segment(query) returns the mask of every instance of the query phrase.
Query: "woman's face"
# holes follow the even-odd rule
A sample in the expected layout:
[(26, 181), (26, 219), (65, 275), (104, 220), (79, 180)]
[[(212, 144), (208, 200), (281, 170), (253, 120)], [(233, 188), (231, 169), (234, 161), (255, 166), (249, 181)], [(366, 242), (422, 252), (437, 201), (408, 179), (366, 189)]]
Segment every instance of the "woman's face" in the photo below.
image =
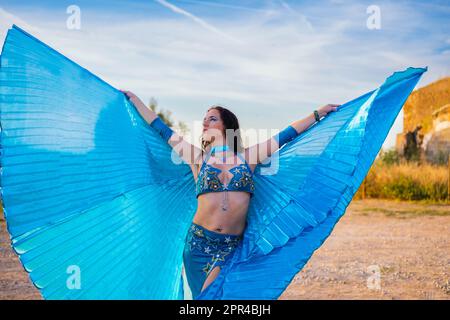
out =
[(216, 139), (223, 137), (224, 126), (218, 110), (214, 109), (210, 109), (206, 114), (203, 120), (203, 139), (206, 141), (211, 141), (212, 137)]

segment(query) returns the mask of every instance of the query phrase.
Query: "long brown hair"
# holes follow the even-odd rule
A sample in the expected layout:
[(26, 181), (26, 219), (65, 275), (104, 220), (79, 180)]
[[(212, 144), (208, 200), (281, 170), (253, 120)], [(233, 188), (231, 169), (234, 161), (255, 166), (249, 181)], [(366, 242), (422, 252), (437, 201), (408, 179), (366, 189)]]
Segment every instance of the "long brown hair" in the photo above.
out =
[[(243, 149), (242, 140), (240, 131), (239, 122), (235, 114), (226, 108), (218, 105), (215, 105), (206, 110), (209, 111), (213, 109), (218, 110), (222, 121), (224, 125), (224, 132), (222, 132), (225, 137), (226, 144), (231, 148), (232, 147), (234, 153), (242, 153)], [(206, 152), (206, 147), (212, 142), (208, 141), (204, 141), (203, 136), (201, 138), (201, 147), (203, 152)], [(227, 136), (227, 131), (233, 130), (234, 134), (231, 136)]]

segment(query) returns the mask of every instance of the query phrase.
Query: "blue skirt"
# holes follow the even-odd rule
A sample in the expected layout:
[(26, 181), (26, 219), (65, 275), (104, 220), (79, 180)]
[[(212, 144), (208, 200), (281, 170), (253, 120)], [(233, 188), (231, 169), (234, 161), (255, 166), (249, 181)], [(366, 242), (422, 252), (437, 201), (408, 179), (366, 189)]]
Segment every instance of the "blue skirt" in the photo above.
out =
[(211, 231), (197, 224), (192, 223), (187, 234), (183, 255), (183, 261), (188, 284), (194, 299), (199, 295), (206, 279), (209, 274), (215, 267), (223, 265), (229, 259), (233, 256), (235, 249), (243, 236), (219, 233)]

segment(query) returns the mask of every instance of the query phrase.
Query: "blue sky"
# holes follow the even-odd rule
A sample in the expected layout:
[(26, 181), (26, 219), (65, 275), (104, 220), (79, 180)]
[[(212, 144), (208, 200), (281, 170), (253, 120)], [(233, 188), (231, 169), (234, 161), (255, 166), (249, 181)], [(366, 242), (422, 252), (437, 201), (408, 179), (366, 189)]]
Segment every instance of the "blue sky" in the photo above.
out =
[[(419, 87), (446, 76), (450, 76), (450, 3), (446, 1), (297, 1), (289, 0), (252, 1), (149, 0), (145, 1), (12, 1), (0, 0), (0, 37), (3, 41), (8, 28), (15, 23), (88, 69), (116, 87), (132, 90), (146, 102), (152, 97), (156, 97), (161, 107), (170, 109), (177, 120), (182, 120), (190, 126), (194, 141), (198, 141), (196, 129), (208, 106), (218, 103), (228, 107), (237, 114), (244, 129), (282, 129), (293, 121), (305, 117), (314, 109), (326, 103), (343, 103), (377, 87), (393, 72), (412, 66), (419, 67), (428, 66), (429, 70), (419, 83)], [(69, 30), (65, 23), (70, 15), (66, 12), (68, 5), (77, 5), (81, 11), (81, 30)], [(366, 11), (371, 4), (380, 8), (381, 29), (371, 30), (366, 25), (371, 14)], [(396, 133), (402, 132), (402, 111), (383, 146), (394, 146)]]

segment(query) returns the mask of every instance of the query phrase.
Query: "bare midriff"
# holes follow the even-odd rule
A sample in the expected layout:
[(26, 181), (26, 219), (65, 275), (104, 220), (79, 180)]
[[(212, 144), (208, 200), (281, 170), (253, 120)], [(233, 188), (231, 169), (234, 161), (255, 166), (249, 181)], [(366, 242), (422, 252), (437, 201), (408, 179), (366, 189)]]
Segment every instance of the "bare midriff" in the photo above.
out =
[(246, 223), (246, 217), (250, 200), (250, 195), (248, 192), (236, 191), (228, 191), (228, 198), (229, 204), (227, 210), (225, 211), (218, 205), (222, 200), (223, 192), (211, 192), (199, 195), (197, 210), (193, 218), (193, 222), (209, 230), (220, 233), (235, 235), (242, 235), (244, 231)]

